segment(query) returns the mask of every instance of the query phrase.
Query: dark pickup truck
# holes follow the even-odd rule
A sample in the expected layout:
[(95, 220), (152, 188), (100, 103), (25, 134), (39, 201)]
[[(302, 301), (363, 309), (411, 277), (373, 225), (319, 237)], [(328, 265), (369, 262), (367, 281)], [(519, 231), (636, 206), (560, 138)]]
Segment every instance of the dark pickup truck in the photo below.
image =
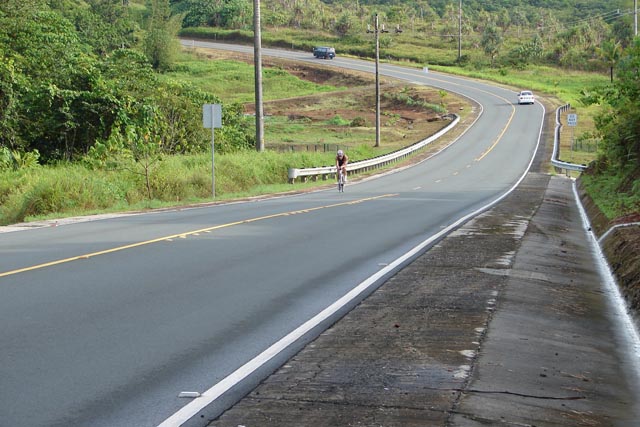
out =
[(328, 59), (332, 59), (336, 56), (334, 47), (316, 47), (313, 49), (313, 53), (314, 57), (319, 58)]

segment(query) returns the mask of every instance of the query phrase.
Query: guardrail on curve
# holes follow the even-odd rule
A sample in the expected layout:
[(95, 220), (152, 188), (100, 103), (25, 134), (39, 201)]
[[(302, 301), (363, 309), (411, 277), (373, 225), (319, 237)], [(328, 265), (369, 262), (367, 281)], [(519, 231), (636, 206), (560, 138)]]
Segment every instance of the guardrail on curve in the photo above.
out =
[(568, 172), (569, 170), (578, 171), (583, 171), (588, 167), (585, 165), (581, 165), (565, 162), (558, 159), (560, 143), (560, 133), (562, 126), (560, 119), (560, 114), (565, 111), (569, 110), (571, 108), (570, 104), (566, 104), (556, 109), (556, 123), (554, 135), (554, 146), (551, 161), (554, 167), (560, 170), (565, 170)]
[[(456, 114), (451, 114), (454, 119), (452, 122), (432, 136), (409, 146), (387, 154), (368, 159), (355, 162), (350, 162), (347, 166), (347, 173), (351, 172), (366, 171), (381, 167), (405, 157), (434, 141), (446, 133), (458, 124), (461, 118)], [(296, 178), (301, 178), (305, 179), (309, 177), (316, 179), (321, 176), (324, 181), (331, 175), (335, 175), (337, 171), (335, 164), (334, 166), (327, 166), (308, 168), (289, 168), (288, 173), (289, 183), (293, 184)]]

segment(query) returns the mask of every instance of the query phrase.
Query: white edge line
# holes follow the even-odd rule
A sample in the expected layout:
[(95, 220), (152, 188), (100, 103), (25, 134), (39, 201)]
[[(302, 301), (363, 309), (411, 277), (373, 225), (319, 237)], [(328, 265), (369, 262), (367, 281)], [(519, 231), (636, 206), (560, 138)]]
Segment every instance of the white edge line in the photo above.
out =
[[(523, 181), (530, 169), (540, 145), (544, 121), (544, 105), (540, 104), (543, 109), (543, 114), (536, 146), (527, 168), (515, 184), (508, 190), (490, 203), (463, 217), (421, 243), (361, 283), (331, 305), (287, 335), (203, 393), (200, 397), (185, 406), (161, 423), (157, 427), (174, 427), (181, 426), (227, 391), (251, 374), (308, 332), (353, 300), (383, 277), (428, 246), (470, 219), (493, 206), (509, 195)], [(482, 109), (472, 124), (460, 135), (453, 142), (457, 141), (479, 118), (483, 112), (482, 104), (478, 102), (471, 97), (457, 93), (476, 102)], [(450, 143), (443, 150), (449, 147)]]
[(529, 171), (539, 148), (544, 120), (544, 112), (540, 128), (536, 148), (524, 173), (512, 187), (493, 201), (471, 213), (459, 219), (454, 223), (424, 241), (361, 283), (328, 307), (284, 337), (206, 391), (198, 398), (185, 406), (161, 423), (157, 427), (177, 427), (183, 425), (199, 412), (252, 373), (269, 361), (297, 340), (352, 301), (386, 275), (419, 253), (434, 242), (475, 216), (497, 204), (515, 190), (524, 179)]
[(157, 427), (172, 427), (181, 426), (212, 402), (266, 363), (297, 340), (334, 314), (388, 274), (442, 236), (493, 204), (493, 202), (489, 205), (465, 216), (418, 245), (376, 273), (365, 280), (331, 305), (284, 337), (270, 347), (203, 393), (201, 397), (188, 404), (162, 423)]

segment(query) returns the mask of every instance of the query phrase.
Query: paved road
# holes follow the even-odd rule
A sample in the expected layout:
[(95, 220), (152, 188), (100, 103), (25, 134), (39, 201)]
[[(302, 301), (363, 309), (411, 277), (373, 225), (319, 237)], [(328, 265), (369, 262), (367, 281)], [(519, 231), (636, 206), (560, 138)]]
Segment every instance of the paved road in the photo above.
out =
[(602, 268), (580, 215), (569, 179), (531, 172), (519, 188), (499, 205), (461, 227), (391, 279), (218, 419), (210, 422), (209, 427), (290, 427), (382, 426), (389, 427), (572, 426), (640, 426), (640, 342), (608, 275)]
[[(285, 360), (418, 253), (406, 254), (455, 224), (508, 192), (523, 176), (536, 150), (543, 111), (540, 106), (516, 108), (512, 92), (479, 83), (395, 67), (385, 67), (385, 73), (470, 94), (484, 109), (476, 125), (445, 152), (411, 169), (349, 186), (346, 192), (326, 191), (290, 197), (131, 216), (3, 234), (0, 239), (0, 323), (1, 425), (18, 426), (84, 425), (99, 426), (155, 426), (183, 407), (187, 401), (176, 397), (180, 391), (205, 391), (229, 376), (236, 382), (209, 410), (219, 410), (252, 388), (260, 378)], [(247, 378), (236, 374), (238, 370), (276, 342), (283, 348), (264, 364), (252, 365)], [(295, 338), (288, 334), (360, 286), (355, 294)], [(342, 253), (335, 252), (337, 229), (349, 244)], [(371, 64), (336, 60), (333, 65), (371, 68)]]

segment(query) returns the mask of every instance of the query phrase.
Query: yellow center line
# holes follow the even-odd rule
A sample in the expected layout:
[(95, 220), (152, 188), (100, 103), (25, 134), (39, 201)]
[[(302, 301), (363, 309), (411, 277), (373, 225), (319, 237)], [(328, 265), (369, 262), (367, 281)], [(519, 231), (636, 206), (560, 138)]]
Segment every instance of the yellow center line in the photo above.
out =
[(344, 206), (390, 197), (398, 196), (398, 194), (386, 194), (377, 196), (351, 201), (316, 207), (302, 210), (279, 213), (218, 225), (188, 232), (171, 235), (149, 240), (86, 254), (44, 263), (0, 273), (0, 278), (21, 273), (58, 265), (74, 261), (87, 259), (98, 256), (112, 253), (165, 241), (170, 241), (177, 238), (184, 239), (190, 236), (196, 236), (202, 233), (209, 233), (213, 231), (242, 224), (246, 224), (296, 214), (313, 212), (322, 209)]
[(479, 157), (474, 160), (476, 161), (480, 161), (491, 152), (500, 141), (509, 127), (515, 115), (515, 109), (512, 105), (512, 111), (508, 121), (492, 145)]
[[(515, 109), (513, 105), (511, 105), (512, 110), (511, 114), (507, 123), (492, 145), (484, 152), (482, 153), (480, 157), (476, 158), (475, 161), (480, 161), (487, 155), (491, 152), (500, 141), (508, 128), (515, 114)], [(486, 90), (470, 86), (463, 83), (450, 82), (445, 80), (437, 79), (429, 76), (430, 80), (441, 82), (462, 87), (472, 88), (474, 90), (488, 94), (504, 101), (508, 104), (510, 104), (510, 101), (503, 97), (494, 93), (492, 93)], [(398, 72), (398, 74), (403, 74), (409, 76), (415, 77), (415, 73), (403, 72)]]

